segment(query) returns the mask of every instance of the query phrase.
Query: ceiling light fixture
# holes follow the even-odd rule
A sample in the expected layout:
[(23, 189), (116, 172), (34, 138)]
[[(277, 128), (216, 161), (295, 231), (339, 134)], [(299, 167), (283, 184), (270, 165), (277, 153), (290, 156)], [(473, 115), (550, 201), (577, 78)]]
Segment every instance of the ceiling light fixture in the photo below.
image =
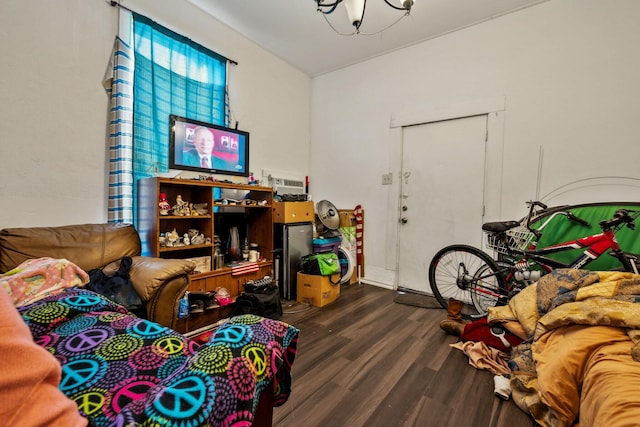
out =
[[(343, 35), (354, 35), (358, 34), (367, 35), (371, 35), (378, 34), (396, 24), (404, 17), (409, 15), (415, 0), (399, 0), (400, 5), (394, 5), (388, 0), (383, 0), (387, 5), (393, 9), (406, 12), (395, 21), (380, 30), (370, 33), (361, 32), (361, 27), (363, 22), (366, 9), (367, 0), (314, 0), (317, 6), (317, 11), (322, 13), (330, 27), (337, 33)], [(332, 14), (341, 3), (345, 4), (349, 20), (354, 27), (354, 31), (348, 34), (338, 31), (328, 18), (327, 15)]]

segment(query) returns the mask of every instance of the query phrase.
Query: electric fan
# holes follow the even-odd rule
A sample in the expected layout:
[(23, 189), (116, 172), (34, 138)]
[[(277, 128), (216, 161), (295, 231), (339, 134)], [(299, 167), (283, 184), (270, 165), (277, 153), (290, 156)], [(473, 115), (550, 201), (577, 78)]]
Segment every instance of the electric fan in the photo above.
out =
[(319, 237), (326, 238), (338, 237), (342, 235), (339, 230), (340, 220), (337, 208), (330, 202), (326, 200), (321, 200), (316, 205), (316, 215), (318, 220), (316, 223), (316, 229)]

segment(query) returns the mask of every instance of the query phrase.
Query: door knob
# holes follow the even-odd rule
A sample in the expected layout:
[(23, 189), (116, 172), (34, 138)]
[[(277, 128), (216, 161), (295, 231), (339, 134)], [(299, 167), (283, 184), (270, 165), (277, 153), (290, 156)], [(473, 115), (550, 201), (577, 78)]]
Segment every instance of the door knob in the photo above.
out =
[(402, 219), (400, 220), (402, 224), (406, 224), (408, 221), (409, 220), (405, 217), (402, 217), (404, 218), (400, 218)]

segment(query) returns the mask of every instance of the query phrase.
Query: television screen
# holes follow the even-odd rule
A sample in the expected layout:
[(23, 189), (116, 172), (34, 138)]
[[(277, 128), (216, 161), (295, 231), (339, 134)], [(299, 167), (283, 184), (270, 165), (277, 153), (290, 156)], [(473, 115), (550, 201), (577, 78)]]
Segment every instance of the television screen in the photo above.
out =
[(234, 129), (177, 116), (171, 114), (170, 121), (169, 168), (175, 169), (209, 173), (242, 176), (249, 176), (249, 133)]

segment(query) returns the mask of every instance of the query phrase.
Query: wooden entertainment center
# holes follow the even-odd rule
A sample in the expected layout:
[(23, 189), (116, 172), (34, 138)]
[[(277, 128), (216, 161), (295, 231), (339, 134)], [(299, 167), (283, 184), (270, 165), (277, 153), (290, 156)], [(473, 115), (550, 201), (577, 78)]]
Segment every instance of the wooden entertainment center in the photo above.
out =
[[(197, 258), (204, 266), (203, 271), (190, 276), (189, 292), (214, 292), (221, 287), (227, 289), (234, 300), (243, 290), (243, 284), (251, 280), (257, 280), (273, 274), (274, 227), (273, 210), (273, 189), (268, 187), (191, 179), (156, 178), (141, 179), (138, 183), (138, 229), (142, 242), (142, 251), (144, 255), (166, 258)], [(241, 247), (245, 240), (258, 245), (260, 258), (256, 263), (232, 262), (227, 256), (224, 265), (215, 268), (215, 235), (221, 240), (220, 252), (226, 255), (229, 232), (232, 227), (238, 228)], [(216, 322), (231, 315), (233, 304), (205, 309), (203, 313), (192, 313), (186, 318), (178, 319), (176, 330), (183, 333), (188, 333)], [(206, 214), (176, 215), (162, 215), (159, 207), (160, 195), (164, 194), (172, 207), (179, 195), (183, 201), (196, 205), (206, 204)], [(165, 246), (161, 237), (175, 229), (179, 237), (191, 230), (197, 230), (207, 238), (206, 242), (193, 245)], [(249, 266), (250, 272), (241, 272), (243, 266)]]

